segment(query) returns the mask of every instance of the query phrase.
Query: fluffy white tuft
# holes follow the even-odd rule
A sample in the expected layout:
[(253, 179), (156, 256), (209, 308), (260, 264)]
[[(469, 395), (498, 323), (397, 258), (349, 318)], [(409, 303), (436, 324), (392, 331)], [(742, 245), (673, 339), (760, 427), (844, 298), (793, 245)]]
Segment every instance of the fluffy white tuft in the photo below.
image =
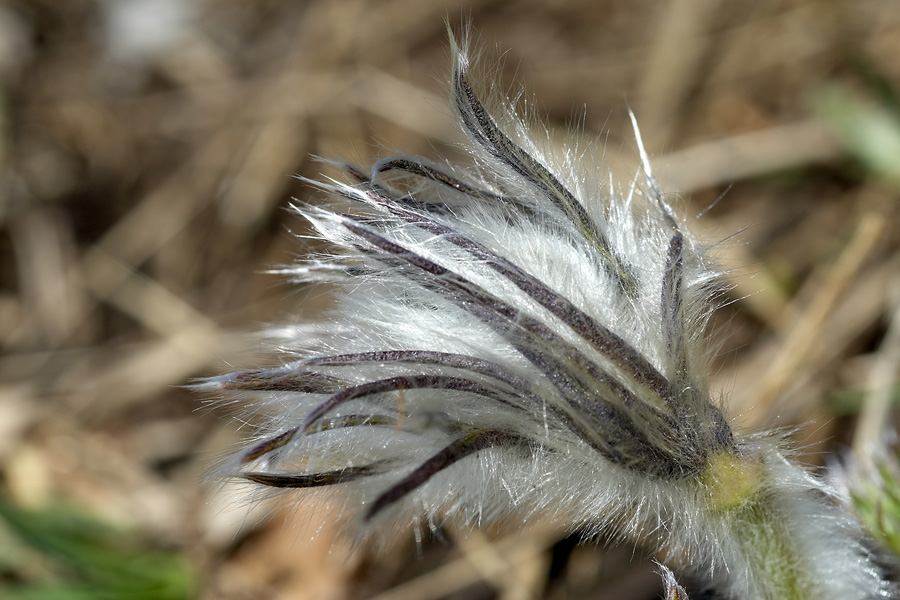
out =
[(310, 329), (284, 329), (285, 366), (225, 375), (204, 384), (235, 394), (270, 416), (262, 432), (224, 466), (222, 473), (281, 490), (332, 486), (342, 491), (358, 532), (370, 533), (398, 523), (457, 519), (475, 526), (510, 518), (556, 518), (571, 528), (653, 544), (678, 568), (692, 570), (730, 598), (891, 598), (890, 590), (863, 545), (862, 533), (828, 487), (791, 462), (777, 438), (737, 436), (709, 393), (707, 377), (713, 347), (705, 329), (721, 285), (705, 245), (692, 235), (659, 191), (642, 145), (643, 172), (625, 189), (605, 181), (593, 148), (555, 153), (514, 114), (511, 103), (495, 99), (489, 112), (474, 87), (466, 44), (458, 48), (453, 38), (451, 104), (468, 138), (472, 164), (462, 169), (409, 156), (388, 157), (367, 169), (342, 164), (349, 180), (313, 183), (353, 207), (340, 212), (299, 203), (294, 208), (333, 249), (284, 271), (296, 280), (337, 282), (342, 290), (329, 321)]

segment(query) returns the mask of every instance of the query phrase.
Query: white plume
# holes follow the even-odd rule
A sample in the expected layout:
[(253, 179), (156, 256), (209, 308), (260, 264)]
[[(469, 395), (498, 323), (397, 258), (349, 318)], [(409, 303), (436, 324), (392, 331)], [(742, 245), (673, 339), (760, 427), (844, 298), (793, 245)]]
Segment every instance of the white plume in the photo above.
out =
[(793, 463), (776, 437), (737, 435), (709, 392), (707, 376), (714, 347), (705, 329), (722, 284), (704, 243), (695, 238), (659, 191), (642, 145), (642, 173), (625, 189), (605, 180), (594, 147), (572, 148), (558, 156), (515, 115), (509, 101), (492, 99), (489, 112), (471, 75), (467, 42), (458, 47), (453, 39), (451, 104), (468, 138), (472, 164), (457, 168), (409, 156), (385, 158), (368, 169), (341, 163), (348, 180), (313, 183), (341, 200), (342, 212), (305, 204), (294, 207), (333, 249), (287, 269), (296, 280), (337, 282), (342, 290), (328, 321), (286, 338), (284, 367), (230, 374), (210, 380), (202, 386), (225, 391), (270, 416), (264, 430), (224, 466), (222, 473), (279, 489), (333, 486), (342, 492), (358, 531), (373, 533), (398, 523), (455, 519), (477, 526), (502, 518), (554, 516), (570, 526), (652, 544), (678, 569), (693, 571), (729, 598), (892, 598), (890, 590), (863, 545), (863, 534), (827, 486)]

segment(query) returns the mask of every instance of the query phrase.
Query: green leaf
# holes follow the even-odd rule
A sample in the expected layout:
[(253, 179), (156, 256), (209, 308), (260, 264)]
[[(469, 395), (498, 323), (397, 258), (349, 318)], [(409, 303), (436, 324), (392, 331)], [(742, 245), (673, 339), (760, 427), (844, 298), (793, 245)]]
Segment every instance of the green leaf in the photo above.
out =
[(842, 86), (834, 85), (826, 85), (814, 95), (813, 104), (816, 111), (841, 143), (847, 147), (867, 170), (895, 186), (900, 187), (900, 115), (883, 105), (866, 102)]
[(195, 577), (186, 560), (176, 553), (156, 548), (133, 533), (119, 530), (61, 504), (41, 510), (25, 510), (0, 500), (0, 567), (4, 574), (0, 588), (0, 597), (33, 600), (129, 599), (138, 600), (187, 600), (195, 595)]

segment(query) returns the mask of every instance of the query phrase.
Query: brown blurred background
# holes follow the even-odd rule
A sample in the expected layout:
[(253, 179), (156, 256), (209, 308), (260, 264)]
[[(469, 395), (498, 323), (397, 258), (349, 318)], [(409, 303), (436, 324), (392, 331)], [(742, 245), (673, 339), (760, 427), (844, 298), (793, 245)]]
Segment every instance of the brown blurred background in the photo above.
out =
[(714, 382), (743, 427), (802, 425), (796, 436), (810, 462), (819, 464), (851, 444), (884, 343), (900, 286), (900, 4), (892, 0), (525, 0), (519, 1), (424, 2), (414, 0), (10, 0), (0, 5), (0, 596), (102, 585), (84, 574), (78, 559), (90, 550), (71, 551), (72, 558), (33, 532), (69, 510), (89, 523), (86, 547), (110, 554), (125, 534), (132, 567), (142, 556), (163, 560), (149, 570), (172, 569), (180, 584), (145, 598), (651, 598), (660, 592), (651, 562), (629, 548), (576, 546), (574, 538), (531, 527), (513, 541), (495, 531), (465, 537), (449, 531), (419, 546), (403, 534), (389, 551), (353, 550), (305, 507), (267, 511), (233, 507), (234, 490), (206, 484), (202, 479), (215, 460), (245, 436), (228, 410), (180, 387), (195, 378), (274, 362), (253, 334), (266, 324), (299, 320), (322, 307), (316, 291), (294, 289), (264, 271), (303, 254), (302, 224), (285, 210), (292, 196), (310, 199), (310, 191), (291, 176), (316, 177), (321, 169), (309, 156), (344, 156), (365, 163), (395, 149), (428, 156), (453, 155), (460, 136), (446, 108), (445, 81), (449, 72), (446, 18), (455, 29), (470, 15), (486, 62), (502, 54), (501, 87), (516, 90), (520, 81), (537, 100), (537, 110), (555, 130), (578, 122), (588, 136), (604, 138), (611, 172), (627, 179), (638, 161), (626, 107), (632, 106), (639, 120), (663, 187), (678, 193), (678, 203), (698, 231), (714, 241), (741, 232), (717, 250), (736, 287), (717, 320), (725, 344)]

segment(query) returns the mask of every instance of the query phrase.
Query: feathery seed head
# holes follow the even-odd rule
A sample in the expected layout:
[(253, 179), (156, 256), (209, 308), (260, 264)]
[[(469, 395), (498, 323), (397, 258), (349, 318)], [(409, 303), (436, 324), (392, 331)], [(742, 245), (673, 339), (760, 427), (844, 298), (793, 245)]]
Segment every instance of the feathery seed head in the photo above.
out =
[[(473, 164), (464, 170), (405, 155), (378, 160), (370, 169), (342, 163), (348, 181), (309, 182), (317, 188), (353, 204), (345, 213), (299, 203), (294, 207), (335, 250), (284, 271), (299, 281), (332, 281), (344, 287), (329, 321), (285, 340), (289, 362), (278, 368), (247, 371), (212, 379), (204, 385), (251, 397), (272, 415), (260, 436), (223, 467), (223, 473), (276, 489), (336, 486), (360, 515), (360, 530), (387, 520), (459, 518), (477, 525), (512, 514), (557, 514), (571, 527), (644, 540), (667, 548), (675, 564), (699, 566), (732, 597), (775, 598), (791, 585), (806, 599), (810, 590), (868, 589), (845, 598), (887, 597), (886, 587), (859, 544), (856, 525), (826, 501), (831, 491), (785, 459), (779, 444), (769, 438), (738, 438), (709, 392), (707, 377), (712, 345), (705, 329), (721, 284), (704, 245), (693, 236), (659, 190), (638, 135), (643, 173), (627, 192), (600, 183), (592, 157), (569, 150), (561, 159), (534, 139), (508, 103), (489, 113), (472, 78), (466, 42), (458, 46), (452, 36), (451, 105), (468, 138)], [(849, 559), (864, 567), (844, 586), (835, 573), (821, 580), (789, 570), (773, 583), (757, 571), (771, 566), (753, 559), (762, 551), (795, 564), (827, 534), (841, 548), (822, 558), (827, 569)], [(825, 518), (830, 527), (805, 525), (803, 515)]]

